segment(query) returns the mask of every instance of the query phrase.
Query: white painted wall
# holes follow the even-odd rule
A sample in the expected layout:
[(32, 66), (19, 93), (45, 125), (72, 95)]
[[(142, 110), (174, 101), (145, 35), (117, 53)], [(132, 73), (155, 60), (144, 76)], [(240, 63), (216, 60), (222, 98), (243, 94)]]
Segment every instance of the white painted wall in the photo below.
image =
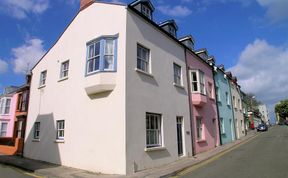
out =
[[(126, 174), (125, 113), (125, 91), (126, 83), (125, 79), (126, 33), (126, 10), (125, 6), (113, 5), (101, 3), (95, 3), (86, 9), (80, 12), (56, 44), (33, 70), (30, 101), (25, 144), (24, 156), (32, 159), (41, 160), (87, 170), (98, 172), (114, 174)], [(111, 74), (97, 74), (85, 77), (86, 55), (86, 42), (103, 35), (114, 35), (119, 33), (118, 44), (118, 59), (117, 73)], [(86, 93), (85, 88), (89, 85), (93, 85), (93, 78), (97, 78), (97, 75), (114, 75), (116, 86), (111, 93), (98, 94), (90, 98)], [(56, 135), (56, 121), (65, 119), (65, 143), (55, 143)], [(68, 59), (70, 60), (69, 73), (69, 78), (58, 83), (60, 72), (60, 63)], [(41, 125), (40, 142), (32, 142), (34, 121), (40, 121)], [(38, 89), (41, 71), (47, 70), (46, 88)]]
[[(184, 49), (174, 41), (170, 39), (163, 33), (145, 21), (132, 11), (128, 10), (127, 19), (127, 38), (126, 59), (127, 63), (126, 72), (126, 135), (127, 173), (133, 172), (133, 169), (140, 170), (157, 166), (180, 159), (177, 152), (176, 116), (183, 116), (184, 120), (184, 156), (192, 155), (190, 121), (187, 84)], [(163, 125), (163, 144), (166, 149), (149, 152), (145, 152), (144, 149), (146, 146), (146, 120), (145, 118), (146, 112), (162, 114)], [(137, 64), (137, 42), (150, 50), (151, 68), (153, 77), (135, 71)], [(173, 63), (175, 62), (182, 67), (182, 74), (184, 89), (177, 87), (173, 85)], [(186, 130), (190, 135), (186, 134)]]

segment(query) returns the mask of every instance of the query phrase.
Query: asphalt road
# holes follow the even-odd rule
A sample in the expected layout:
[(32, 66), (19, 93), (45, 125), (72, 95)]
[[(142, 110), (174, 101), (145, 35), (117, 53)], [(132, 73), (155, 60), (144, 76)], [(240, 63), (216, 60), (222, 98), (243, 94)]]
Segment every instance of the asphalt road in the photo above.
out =
[(207, 161), (207, 164), (195, 169), (192, 167), (179, 173), (176, 177), (187, 178), (288, 178), (288, 126), (275, 126), (266, 132), (260, 133), (257, 137), (225, 154), (219, 158), (214, 161)]
[(3, 165), (0, 164), (0, 178), (35, 178), (35, 176), (31, 176), (27, 174), (26, 175), (24, 171), (22, 171), (18, 170), (18, 169)]

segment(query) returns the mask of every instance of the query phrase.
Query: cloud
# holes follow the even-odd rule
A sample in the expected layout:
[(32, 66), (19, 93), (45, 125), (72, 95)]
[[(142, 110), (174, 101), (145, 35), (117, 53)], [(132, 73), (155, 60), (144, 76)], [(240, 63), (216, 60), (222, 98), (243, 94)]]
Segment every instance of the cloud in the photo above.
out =
[(6, 72), (7, 72), (8, 67), (8, 63), (5, 61), (0, 59), (0, 74), (2, 74)]
[(287, 68), (288, 64), (288, 48), (277, 46), (271, 45), (266, 40), (257, 39), (252, 43), (248, 44), (241, 54), (237, 64), (235, 66), (227, 70), (232, 70), (233, 75), (237, 76), (240, 85), (244, 92), (250, 92), (255, 94), (259, 100), (267, 104), (271, 111), (274, 107), (277, 102), (282, 99), (288, 98), (288, 72)]
[(1, 11), (6, 13), (9, 15), (18, 19), (23, 19), (27, 17), (30, 13), (38, 14), (42, 14), (49, 6), (49, 0), (1, 0), (0, 3), (0, 9)]
[(266, 16), (272, 23), (283, 22), (288, 20), (288, 9), (287, 11), (288, 5), (288, 1), (286, 0), (257, 0), (258, 4), (264, 8), (266, 9)]
[(45, 50), (43, 48), (43, 41), (40, 39), (34, 38), (26, 41), (22, 46), (15, 48), (12, 49), (12, 53), (13, 57), (12, 61), (14, 69), (13, 67), (13, 70), (14, 72), (19, 74), (20, 73), (24, 74), (34, 66), (41, 57), (45, 54)]
[(172, 7), (169, 5), (160, 5), (162, 6), (158, 6), (157, 9), (162, 13), (169, 16), (178, 17), (184, 17), (190, 15), (192, 11), (187, 7), (185, 6), (179, 5)]

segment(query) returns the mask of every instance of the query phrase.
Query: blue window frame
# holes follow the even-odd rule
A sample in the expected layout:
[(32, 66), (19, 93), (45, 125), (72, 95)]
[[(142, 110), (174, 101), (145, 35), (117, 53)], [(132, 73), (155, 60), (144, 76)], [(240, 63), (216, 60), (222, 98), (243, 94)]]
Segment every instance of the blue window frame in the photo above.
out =
[(101, 37), (87, 43), (87, 50), (86, 71), (86, 75), (88, 75), (99, 72), (108, 71), (116, 71), (117, 61), (117, 36), (104, 36), (106, 37)]

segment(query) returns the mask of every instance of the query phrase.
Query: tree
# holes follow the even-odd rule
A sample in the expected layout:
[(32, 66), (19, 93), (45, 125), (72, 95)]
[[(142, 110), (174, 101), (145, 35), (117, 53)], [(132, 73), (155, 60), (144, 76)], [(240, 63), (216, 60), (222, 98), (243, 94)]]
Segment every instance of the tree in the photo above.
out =
[(249, 94), (245, 94), (243, 98), (244, 102), (247, 106), (247, 108), (251, 111), (257, 110), (259, 105), (261, 104), (261, 102), (257, 100), (254, 94), (252, 93), (247, 93)]
[(286, 120), (284, 119), (288, 118), (288, 99), (280, 101), (280, 103), (276, 104), (275, 108), (275, 112), (279, 114), (279, 116), (282, 120)]

